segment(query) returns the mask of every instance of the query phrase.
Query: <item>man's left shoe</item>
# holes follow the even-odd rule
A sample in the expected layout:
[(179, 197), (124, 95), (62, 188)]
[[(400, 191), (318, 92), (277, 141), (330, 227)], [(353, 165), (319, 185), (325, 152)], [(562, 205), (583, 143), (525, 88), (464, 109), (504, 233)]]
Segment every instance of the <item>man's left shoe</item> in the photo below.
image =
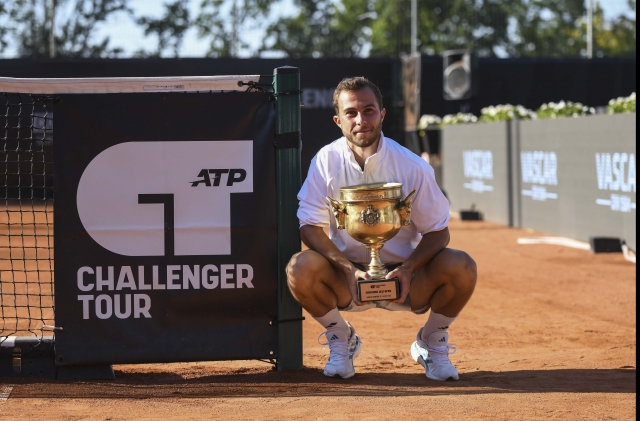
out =
[(411, 354), (414, 360), (423, 366), (425, 370), (426, 377), (439, 381), (451, 381), (459, 379), (458, 372), (449, 359), (449, 355), (455, 353), (456, 349), (455, 345), (448, 345), (448, 332), (435, 332), (429, 336), (428, 341), (423, 341), (421, 337), (422, 329), (417, 333), (417, 340), (411, 345)]

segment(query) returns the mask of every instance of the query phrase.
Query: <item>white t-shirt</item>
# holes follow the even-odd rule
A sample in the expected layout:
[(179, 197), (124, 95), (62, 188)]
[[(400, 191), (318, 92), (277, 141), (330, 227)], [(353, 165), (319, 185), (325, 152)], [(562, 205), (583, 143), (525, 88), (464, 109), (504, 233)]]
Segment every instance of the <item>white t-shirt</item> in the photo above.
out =
[(339, 249), (350, 261), (366, 263), (370, 262), (370, 255), (363, 244), (351, 238), (345, 230), (338, 230), (335, 218), (325, 196), (329, 196), (340, 200), (340, 187), (371, 183), (394, 182), (402, 183), (402, 194), (404, 199), (413, 189), (417, 193), (412, 203), (411, 224), (401, 228), (397, 235), (385, 243), (381, 251), (381, 260), (386, 263), (402, 262), (412, 253), (423, 235), (446, 228), (449, 220), (449, 203), (436, 183), (433, 168), (424, 160), (392, 140), (381, 135), (378, 151), (367, 159), (363, 170), (361, 169), (348, 145), (345, 136), (322, 148), (311, 161), (308, 175), (298, 195), (299, 207), (297, 215), (301, 226), (308, 225), (324, 227), (330, 226), (329, 237)]

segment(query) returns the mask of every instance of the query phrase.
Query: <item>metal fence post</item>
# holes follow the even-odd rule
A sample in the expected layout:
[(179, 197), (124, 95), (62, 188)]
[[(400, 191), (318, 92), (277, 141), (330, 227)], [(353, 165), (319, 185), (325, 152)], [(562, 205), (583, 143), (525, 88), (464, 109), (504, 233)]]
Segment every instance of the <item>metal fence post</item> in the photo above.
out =
[(285, 270), (290, 257), (301, 249), (301, 245), (297, 212), (298, 205), (297, 194), (301, 186), (301, 153), (300, 136), (301, 126), (300, 105), (301, 101), (299, 68), (285, 66), (274, 69), (274, 84), (276, 115), (276, 177), (278, 237), (278, 350), (277, 370), (302, 368), (302, 309), (292, 296), (288, 288)]
[(520, 180), (521, 175), (520, 160), (520, 120), (514, 120), (507, 123), (507, 143), (508, 175), (509, 179), (508, 183), (509, 211), (509, 226), (518, 228), (522, 227), (521, 185)]

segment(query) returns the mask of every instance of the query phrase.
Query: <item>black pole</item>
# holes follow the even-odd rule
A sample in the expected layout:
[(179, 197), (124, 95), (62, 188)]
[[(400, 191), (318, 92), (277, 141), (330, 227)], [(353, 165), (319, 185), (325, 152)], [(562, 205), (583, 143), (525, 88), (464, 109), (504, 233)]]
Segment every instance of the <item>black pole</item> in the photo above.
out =
[[(289, 369), (297, 369), (302, 367), (302, 310), (289, 291), (286, 275), (286, 266), (290, 258), (301, 249), (301, 244), (297, 214), (298, 203), (297, 194), (301, 187), (301, 146), (299, 141), (301, 128), (300, 103), (300, 76), (298, 68), (286, 66), (274, 69), (274, 90), (276, 97), (276, 172), (278, 239), (278, 344), (277, 366), (278, 370)], [(279, 138), (283, 140), (280, 145)]]

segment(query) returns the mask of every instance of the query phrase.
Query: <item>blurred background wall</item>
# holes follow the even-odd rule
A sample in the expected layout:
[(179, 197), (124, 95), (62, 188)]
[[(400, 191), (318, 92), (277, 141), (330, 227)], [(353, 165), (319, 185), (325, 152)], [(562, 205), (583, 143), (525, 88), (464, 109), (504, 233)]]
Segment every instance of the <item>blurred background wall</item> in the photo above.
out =
[[(388, 112), (384, 134), (404, 143), (401, 57), (414, 51), (421, 56), (420, 113), (442, 116), (463, 111), (477, 115), (483, 107), (508, 103), (534, 109), (551, 101), (575, 101), (600, 110), (612, 98), (628, 95), (636, 90), (636, 0), (416, 0), (412, 10), (412, 0), (182, 0), (155, 2), (140, 0), (15, 0), (0, 3), (0, 77), (63, 77), (174, 76), (240, 74), (272, 74), (274, 67), (285, 65), (300, 67), (303, 93), (303, 172), (318, 148), (341, 135), (332, 122), (331, 92), (344, 76), (363, 75), (380, 85)], [(473, 70), (474, 94), (465, 101), (446, 100), (443, 95), (443, 53), (453, 49), (468, 49), (478, 58)]]
[[(393, 58), (348, 59), (342, 58), (222, 59), (200, 58), (174, 59), (149, 58), (145, 59), (127, 59), (40, 58), (36, 59), (0, 59), (0, 76), (32, 78), (189, 76), (239, 74), (272, 74), (274, 68), (284, 65), (299, 67), (301, 72), (302, 98), (302, 134), (303, 138), (302, 163), (303, 175), (307, 171), (310, 161), (319, 148), (342, 135), (332, 120), (334, 113), (331, 97), (335, 86), (345, 76), (364, 75), (380, 86), (388, 112), (384, 127), (385, 135), (404, 143), (403, 108), (401, 86), (400, 60)], [(510, 59), (480, 58), (477, 68), (478, 94), (463, 103), (469, 105), (469, 112), (478, 114), (481, 108), (491, 105), (509, 103), (522, 105), (530, 109), (537, 109), (542, 103), (561, 100), (581, 102), (593, 107), (604, 107), (611, 98), (630, 94), (636, 90), (636, 61), (632, 58), (611, 58), (594, 60), (574, 59), (546, 59), (524, 58)], [(458, 112), (462, 102), (445, 100), (443, 96), (442, 57), (422, 57), (421, 113), (443, 115)]]

